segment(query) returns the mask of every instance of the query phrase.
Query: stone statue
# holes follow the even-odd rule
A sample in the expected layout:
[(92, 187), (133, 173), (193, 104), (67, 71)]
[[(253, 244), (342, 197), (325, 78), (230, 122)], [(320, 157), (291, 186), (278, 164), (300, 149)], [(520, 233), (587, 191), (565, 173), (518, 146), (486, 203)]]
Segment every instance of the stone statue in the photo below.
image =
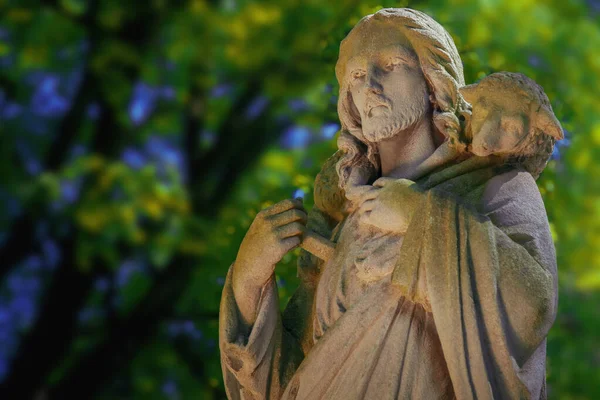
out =
[[(307, 214), (300, 200), (285, 200), (259, 212), (252, 224), (227, 275), (220, 309), (220, 347), (226, 394), (232, 399), (545, 399), (546, 334), (555, 320), (557, 304), (557, 276), (556, 257), (545, 209), (535, 182), (563, 132), (541, 87), (521, 74), (496, 73), (473, 85), (465, 86), (461, 60), (450, 35), (428, 15), (409, 9), (384, 9), (361, 20), (342, 43), (335, 73), (340, 84), (338, 110), (342, 128), (338, 138), (339, 151), (327, 160), (315, 181), (315, 205)], [(297, 266), (301, 283), (282, 314), (279, 310), (274, 268), (283, 255), (297, 246), (303, 247)]]

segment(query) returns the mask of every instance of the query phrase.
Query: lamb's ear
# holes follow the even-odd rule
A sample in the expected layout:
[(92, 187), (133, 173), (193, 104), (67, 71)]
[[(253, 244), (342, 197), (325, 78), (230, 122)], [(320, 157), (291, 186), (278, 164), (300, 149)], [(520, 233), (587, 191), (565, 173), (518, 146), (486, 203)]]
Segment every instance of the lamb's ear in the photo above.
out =
[(463, 97), (466, 101), (472, 104), (475, 100), (475, 98), (477, 90), (477, 84), (470, 84), (472, 85), (467, 85), (460, 88), (459, 87), (459, 91)]
[(540, 107), (537, 113), (535, 125), (545, 133), (553, 137), (557, 140), (562, 140), (564, 137), (563, 131), (561, 125), (557, 119), (552, 111), (546, 107)]

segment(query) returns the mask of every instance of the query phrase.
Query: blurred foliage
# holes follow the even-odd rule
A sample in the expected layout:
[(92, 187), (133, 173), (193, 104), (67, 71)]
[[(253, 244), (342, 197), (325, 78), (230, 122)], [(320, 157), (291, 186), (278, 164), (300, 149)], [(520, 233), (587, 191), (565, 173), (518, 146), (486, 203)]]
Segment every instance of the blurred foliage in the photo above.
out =
[[(0, 0), (0, 142), (1, 204), (0, 375), (5, 393), (16, 388), (21, 397), (45, 391), (49, 398), (172, 398), (224, 398), (217, 343), (218, 307), (225, 274), (254, 215), (265, 206), (291, 196), (304, 196), (307, 209), (312, 206), (312, 183), (324, 160), (335, 151), (337, 84), (333, 73), (340, 41), (360, 18), (383, 7), (409, 6), (429, 13), (451, 33), (463, 58), (467, 84), (498, 70), (523, 72), (543, 86), (566, 133), (538, 184), (545, 202), (557, 250), (560, 279), (559, 313), (548, 339), (548, 398), (565, 399), (600, 399), (600, 171), (600, 99), (600, 1), (560, 0), (340, 1), (153, 0), (146, 2), (75, 0)], [(277, 269), (282, 308), (297, 284), (294, 253), (286, 255)]]

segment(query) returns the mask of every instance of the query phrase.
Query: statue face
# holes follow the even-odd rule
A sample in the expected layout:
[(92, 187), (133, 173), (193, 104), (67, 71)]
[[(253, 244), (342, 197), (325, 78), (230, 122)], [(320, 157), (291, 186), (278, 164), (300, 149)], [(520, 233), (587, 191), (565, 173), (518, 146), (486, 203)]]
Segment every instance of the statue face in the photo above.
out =
[(529, 133), (529, 103), (525, 96), (521, 96), (513, 90), (502, 90), (496, 86), (494, 91), (487, 91), (479, 88), (465, 92), (465, 99), (473, 105), (471, 121), (471, 130), (473, 135), (471, 152), (479, 156), (486, 156), (492, 154), (503, 154), (514, 153)]
[(497, 154), (512, 153), (516, 151), (518, 146), (526, 137), (528, 133), (528, 117), (522, 114), (516, 114), (502, 113), (498, 111), (487, 112), (474, 108), (472, 120), (472, 129), (473, 135), (472, 148), (472, 152), (479, 156), (486, 156), (490, 154)]
[(353, 35), (347, 49), (350, 53), (346, 67), (346, 80), (356, 109), (361, 119), (363, 135), (368, 141), (377, 142), (389, 138), (419, 121), (431, 107), (427, 85), (417, 57), (406, 37), (399, 30), (388, 24), (373, 19)]

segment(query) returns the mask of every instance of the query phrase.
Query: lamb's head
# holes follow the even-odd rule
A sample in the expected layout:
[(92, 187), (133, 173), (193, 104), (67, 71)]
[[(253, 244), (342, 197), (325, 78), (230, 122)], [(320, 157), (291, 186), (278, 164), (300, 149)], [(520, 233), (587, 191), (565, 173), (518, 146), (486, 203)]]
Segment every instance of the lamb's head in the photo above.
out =
[(492, 154), (505, 156), (512, 162), (520, 164), (537, 178), (545, 166), (552, 153), (555, 141), (563, 138), (562, 129), (553, 112), (547, 96), (539, 85), (524, 75), (519, 73), (499, 72), (488, 76), (476, 84), (466, 86), (460, 89), (462, 95), (472, 106), (472, 114), (468, 123), (466, 137), (471, 141), (469, 149), (474, 155), (485, 156)]

